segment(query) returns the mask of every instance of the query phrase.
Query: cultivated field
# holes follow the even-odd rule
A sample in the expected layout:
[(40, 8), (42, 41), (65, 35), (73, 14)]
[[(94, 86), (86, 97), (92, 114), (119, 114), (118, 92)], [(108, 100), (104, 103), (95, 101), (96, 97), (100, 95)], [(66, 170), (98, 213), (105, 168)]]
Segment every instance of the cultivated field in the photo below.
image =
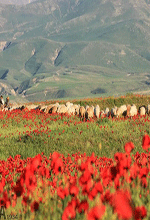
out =
[[(150, 171), (149, 154), (148, 149), (150, 146), (150, 115), (142, 116), (138, 115), (131, 118), (127, 117), (114, 118), (103, 116), (98, 119), (94, 118), (86, 121), (82, 119), (77, 115), (57, 114), (47, 114), (39, 110), (25, 110), (0, 111), (0, 173), (1, 177), (0, 190), (1, 210), (7, 219), (13, 218), (20, 219), (61, 219), (65, 220), (70, 219), (86, 219), (90, 220), (103, 219), (134, 219), (138, 220), (143, 219), (150, 219), (150, 195), (149, 197), (150, 182), (149, 177)], [(124, 97), (115, 98), (111, 97), (103, 99), (102, 98), (78, 100), (72, 100), (72, 102), (82, 105), (94, 105), (99, 104), (101, 109), (110, 108), (124, 104), (136, 104), (137, 107), (150, 104), (150, 96), (128, 95)], [(40, 103), (48, 105), (54, 101), (48, 101), (45, 103)], [(60, 101), (61, 104), (67, 101)]]

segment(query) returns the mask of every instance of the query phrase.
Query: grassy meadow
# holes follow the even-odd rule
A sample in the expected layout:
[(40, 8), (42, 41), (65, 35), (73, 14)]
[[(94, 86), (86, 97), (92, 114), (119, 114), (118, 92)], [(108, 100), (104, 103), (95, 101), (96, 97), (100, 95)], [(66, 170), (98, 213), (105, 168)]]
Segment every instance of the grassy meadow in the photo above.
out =
[[(1, 113), (0, 132), (1, 137), (0, 142), (1, 143), (0, 156), (2, 159), (6, 159), (11, 155), (13, 158), (16, 154), (20, 154), (22, 158), (33, 157), (37, 154), (43, 152), (47, 157), (51, 152), (57, 151), (65, 155), (72, 154), (76, 152), (85, 153), (89, 155), (93, 152), (98, 156), (103, 156), (112, 158), (116, 151), (123, 152), (125, 143), (131, 141), (136, 145), (134, 151), (142, 152), (141, 144), (142, 138), (145, 133), (150, 134), (149, 125), (150, 117), (146, 115), (143, 117), (138, 116), (131, 119), (118, 118), (108, 118), (106, 117), (98, 119), (94, 118), (90, 121), (86, 122), (78, 116), (58, 115), (59, 114), (52, 115), (41, 112), (32, 111), (28, 112), (24, 111), (16, 111), (12, 112)], [(120, 106), (123, 104), (136, 104), (137, 106), (150, 104), (150, 97), (146, 96), (136, 96), (128, 94), (128, 96), (116, 98), (104, 98), (77, 100), (75, 102), (85, 106), (86, 105), (94, 105), (99, 104), (101, 109), (105, 110), (106, 107), (111, 108), (115, 106)], [(61, 103), (65, 103), (67, 101), (60, 101)], [(47, 106), (50, 102), (46, 102)]]

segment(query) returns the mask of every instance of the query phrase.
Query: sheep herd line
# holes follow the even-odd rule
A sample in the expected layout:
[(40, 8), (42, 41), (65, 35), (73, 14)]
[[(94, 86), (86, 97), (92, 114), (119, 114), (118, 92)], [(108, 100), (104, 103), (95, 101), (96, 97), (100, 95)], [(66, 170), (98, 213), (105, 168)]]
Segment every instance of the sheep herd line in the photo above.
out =
[(74, 104), (70, 102), (66, 102), (66, 104), (59, 104), (57, 101), (55, 104), (51, 104), (47, 106), (45, 105), (33, 105), (12, 106), (9, 108), (4, 108), (4, 110), (8, 110), (19, 109), (23, 110), (24, 109), (29, 110), (38, 109), (48, 114), (52, 114), (56, 113), (60, 114), (77, 115), (82, 118), (89, 119), (93, 118), (95, 116), (96, 118), (105, 117), (116, 117), (125, 116), (132, 117), (138, 114), (142, 116), (146, 115), (146, 114), (150, 115), (150, 105), (144, 106), (146, 105), (143, 105), (138, 108), (137, 108), (135, 104), (131, 105), (123, 105), (119, 107), (116, 106), (111, 109), (108, 108), (108, 107), (104, 110), (100, 109), (100, 107), (99, 105), (93, 106), (81, 106), (78, 104)]

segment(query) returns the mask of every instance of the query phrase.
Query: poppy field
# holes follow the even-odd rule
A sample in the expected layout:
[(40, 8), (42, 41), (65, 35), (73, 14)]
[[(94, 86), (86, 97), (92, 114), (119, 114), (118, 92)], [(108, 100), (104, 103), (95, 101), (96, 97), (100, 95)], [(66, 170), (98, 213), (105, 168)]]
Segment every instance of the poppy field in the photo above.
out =
[(149, 129), (150, 119), (148, 115), (142, 116), (138, 115), (132, 118), (124, 117), (117, 118), (105, 117), (95, 118), (86, 121), (81, 119), (78, 115), (56, 114), (47, 114), (39, 110), (16, 110), (0, 112), (0, 193), (1, 219), (60, 219), (64, 220), (75, 219), (86, 219), (90, 220), (105, 219), (133, 219), (137, 220), (144, 219), (150, 219), (150, 197), (149, 193), (150, 187), (150, 156), (149, 152), (150, 142), (150, 133)]

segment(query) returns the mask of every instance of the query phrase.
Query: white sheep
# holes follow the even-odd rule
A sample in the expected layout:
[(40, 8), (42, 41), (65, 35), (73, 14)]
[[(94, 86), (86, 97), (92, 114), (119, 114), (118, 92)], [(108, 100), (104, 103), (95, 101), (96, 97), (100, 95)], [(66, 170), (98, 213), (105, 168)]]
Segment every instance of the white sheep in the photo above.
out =
[(134, 103), (133, 106), (132, 104), (129, 112), (129, 116), (132, 117), (137, 115), (138, 111), (136, 106), (135, 105)]
[(139, 112), (140, 116), (144, 116), (146, 113), (146, 108), (144, 106), (140, 106), (142, 107), (139, 107)]
[(110, 113), (108, 106), (105, 110), (105, 112), (104, 112), (107, 117), (109, 117)]
[(147, 105), (147, 106), (146, 110), (148, 115), (150, 115), (150, 105)]
[(87, 105), (85, 106), (85, 110), (86, 112), (89, 107), (89, 105)]
[(96, 105), (95, 109), (94, 107), (94, 114), (98, 119), (100, 114), (100, 109), (99, 105)]
[(66, 113), (68, 109), (67, 108), (63, 103), (61, 106), (60, 104), (57, 110), (57, 113), (62, 114), (62, 113)]
[(115, 117), (117, 114), (117, 106), (115, 106), (115, 107), (111, 109), (111, 117)]
[(57, 101), (54, 105), (53, 103), (53, 106), (59, 107), (60, 105)]
[(58, 107), (54, 105), (51, 109), (51, 113), (53, 114), (57, 113), (57, 111)]
[(45, 113), (51, 113), (51, 111), (54, 105), (52, 104), (51, 104), (47, 106), (46, 109)]
[(72, 105), (73, 107), (73, 103), (67, 102), (66, 105), (67, 108), (71, 107)]
[(77, 104), (74, 105), (75, 111), (75, 115), (79, 115), (79, 113), (80, 105), (75, 105)]
[(71, 114), (74, 115), (75, 114), (75, 110), (74, 106), (70, 106), (67, 111), (67, 112), (70, 116)]
[(116, 113), (117, 117), (123, 115), (126, 110), (127, 112), (127, 106), (125, 105), (123, 105), (118, 108), (117, 109)]
[(101, 110), (100, 115), (102, 117), (106, 116), (105, 115), (105, 114), (104, 110)]
[(29, 111), (37, 108), (39, 106), (32, 104), (30, 105), (26, 105), (26, 107)]

